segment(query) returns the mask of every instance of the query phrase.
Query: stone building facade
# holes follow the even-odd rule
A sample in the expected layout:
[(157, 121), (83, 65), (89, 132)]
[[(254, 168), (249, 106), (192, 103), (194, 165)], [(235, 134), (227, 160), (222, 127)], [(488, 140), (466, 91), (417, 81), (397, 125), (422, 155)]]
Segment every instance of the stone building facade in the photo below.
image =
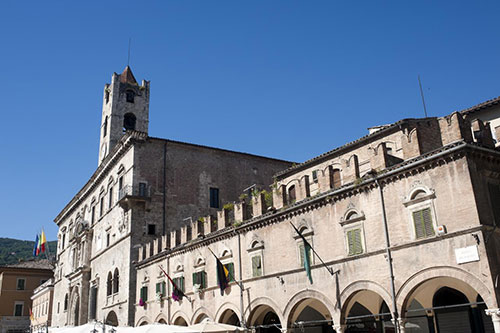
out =
[(223, 202), (237, 199), (242, 190), (255, 184), (262, 185), (271, 182), (273, 174), (290, 166), (290, 162), (221, 149), (151, 137), (148, 135), (150, 83), (143, 80), (139, 86), (131, 70), (128, 66), (121, 74), (113, 74), (111, 84), (106, 84), (104, 90), (98, 168), (83, 187), (54, 219), (59, 228), (57, 259), (54, 281), (54, 299), (52, 309), (52, 326), (79, 325), (95, 319), (102, 320), (114, 325), (133, 325), (135, 312), (136, 273), (131, 263), (137, 259), (137, 248), (161, 235), (167, 234), (171, 230), (190, 224), (194, 216), (215, 214)]
[[(500, 332), (499, 288), (500, 262), (500, 157), (488, 124), (465, 113), (456, 112), (441, 118), (407, 119), (372, 130), (370, 134), (305, 162), (276, 173), (270, 190), (256, 186), (251, 194), (213, 214), (203, 215), (192, 223), (144, 245), (138, 250), (135, 325), (157, 322), (184, 325), (197, 323), (208, 317), (218, 322), (244, 325), (262, 332), (277, 332), (281, 329), (301, 332)], [(217, 283), (215, 254), (236, 279), (221, 295)], [(178, 302), (171, 299), (172, 285), (164, 275), (163, 268), (187, 296)], [(316, 253), (304, 251), (304, 242), (291, 225), (297, 227)], [(307, 276), (304, 261), (308, 256), (311, 263), (311, 281)], [(491, 111), (499, 113), (498, 106), (490, 105)]]

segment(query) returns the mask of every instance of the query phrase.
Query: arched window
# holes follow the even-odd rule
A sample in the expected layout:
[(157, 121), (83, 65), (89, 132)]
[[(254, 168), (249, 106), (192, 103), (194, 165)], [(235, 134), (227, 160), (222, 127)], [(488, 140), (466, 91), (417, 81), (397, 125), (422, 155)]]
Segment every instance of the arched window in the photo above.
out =
[(130, 103), (134, 103), (134, 101), (135, 93), (131, 90), (127, 90), (126, 93), (126, 101)]
[(135, 130), (136, 124), (136, 116), (132, 113), (126, 113), (124, 116), (123, 126), (124, 130)]
[(112, 286), (113, 280), (112, 273), (110, 272), (108, 273), (107, 282), (107, 296), (108, 296), (112, 294)]
[(68, 294), (66, 294), (64, 300), (64, 308), (63, 308), (65, 312), (68, 308)]
[(296, 199), (296, 194), (295, 185), (293, 185), (289, 187), (287, 192), (288, 198), (288, 204), (292, 204), (295, 203)]
[(117, 293), (119, 290), (119, 273), (117, 267), (114, 272), (113, 279), (113, 293)]

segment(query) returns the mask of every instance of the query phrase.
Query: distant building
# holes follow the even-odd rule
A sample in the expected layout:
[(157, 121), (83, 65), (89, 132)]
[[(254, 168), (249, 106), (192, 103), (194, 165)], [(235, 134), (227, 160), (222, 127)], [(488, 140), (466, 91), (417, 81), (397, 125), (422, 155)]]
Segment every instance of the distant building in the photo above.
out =
[[(184, 227), (139, 248), (137, 270), (136, 325), (160, 322), (182, 325), (195, 324), (208, 317), (218, 322), (238, 325), (243, 323), (261, 333), (279, 333), (281, 328), (295, 333), (348, 332), (500, 332), (500, 153), (495, 147), (489, 124), (477, 119), (485, 115), (455, 112), (445, 117), (401, 120), (392, 124), (371, 128), (368, 135), (277, 173), (272, 188), (272, 202), (264, 188), (254, 189), (252, 195), (222, 209), (216, 215), (195, 219), (191, 227)], [(243, 288), (233, 281), (221, 296), (218, 285), (215, 260), (212, 251)], [(163, 267), (190, 299), (176, 301), (171, 297), (172, 286), (159, 267)], [(291, 224), (297, 227), (326, 264), (328, 270), (314, 253), (304, 250), (304, 243)], [(488, 112), (500, 119), (500, 106), (490, 105)], [(306, 273), (306, 261), (311, 265), (311, 282)]]
[[(262, 186), (271, 182), (273, 174), (290, 166), (290, 162), (254, 155), (153, 137), (148, 136), (150, 86), (148, 81), (137, 82), (128, 66), (121, 74), (113, 74), (111, 84), (106, 84), (104, 90), (98, 168), (83, 187), (70, 201), (54, 220), (59, 227), (58, 238), (57, 261), (54, 284), (54, 302), (52, 308), (52, 326), (79, 325), (95, 319), (103, 320), (114, 325), (133, 325), (135, 313), (136, 272), (132, 264), (137, 258), (137, 248), (174, 229), (191, 224), (193, 217), (202, 215), (215, 214), (223, 202), (236, 200), (243, 190), (256, 184)], [(207, 128), (208, 132), (216, 129)]]
[(24, 332), (30, 328), (30, 309), (32, 305), (31, 297), (35, 289), (53, 277), (52, 267), (49, 260), (39, 260), (27, 261), (16, 264), (3, 266), (0, 267), (0, 333), (16, 333)]
[(54, 279), (52, 278), (47, 281), (35, 289), (31, 298), (32, 300), (32, 309), (33, 319), (31, 322), (31, 327), (33, 332), (40, 331), (44, 331), (45, 327), (51, 326), (51, 322), (52, 308), (53, 299)]

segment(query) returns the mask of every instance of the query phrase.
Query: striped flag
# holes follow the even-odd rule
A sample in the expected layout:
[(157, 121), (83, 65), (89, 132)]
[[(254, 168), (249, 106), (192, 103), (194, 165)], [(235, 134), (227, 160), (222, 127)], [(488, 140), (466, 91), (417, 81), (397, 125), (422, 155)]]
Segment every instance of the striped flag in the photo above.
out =
[(38, 246), (39, 238), (38, 240), (38, 235), (37, 233), (34, 246), (33, 251), (33, 256), (37, 256), (38, 254), (37, 248), (38, 250)]

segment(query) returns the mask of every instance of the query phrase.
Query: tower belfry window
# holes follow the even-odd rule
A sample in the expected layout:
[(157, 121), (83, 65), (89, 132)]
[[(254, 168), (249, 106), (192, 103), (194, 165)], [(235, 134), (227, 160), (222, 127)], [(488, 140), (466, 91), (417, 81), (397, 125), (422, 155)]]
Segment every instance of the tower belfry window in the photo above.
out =
[(135, 130), (136, 124), (136, 116), (132, 113), (126, 113), (124, 116), (123, 126), (124, 130)]
[(106, 137), (107, 134), (108, 116), (106, 116), (103, 126), (103, 137)]
[(126, 93), (126, 101), (130, 103), (134, 103), (134, 101), (135, 93), (133, 91), (129, 90), (127, 90)]

